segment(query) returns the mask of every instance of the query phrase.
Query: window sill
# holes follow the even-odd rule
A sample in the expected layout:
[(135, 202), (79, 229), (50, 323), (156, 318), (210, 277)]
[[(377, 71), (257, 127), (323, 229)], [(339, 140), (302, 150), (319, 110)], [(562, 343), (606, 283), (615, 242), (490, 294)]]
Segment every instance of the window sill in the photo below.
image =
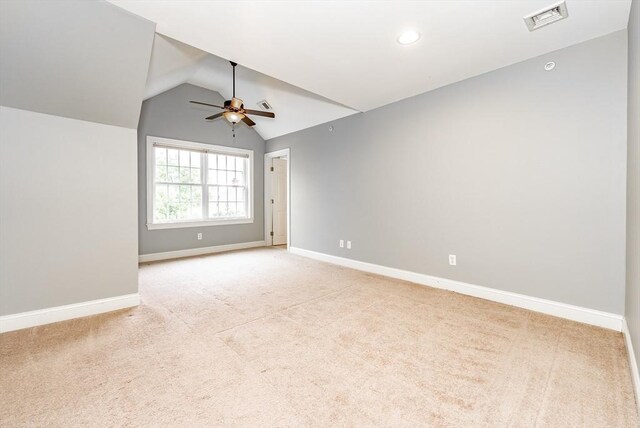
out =
[(179, 228), (204, 227), (211, 226), (237, 225), (240, 224), (249, 224), (255, 222), (252, 218), (250, 219), (240, 219), (218, 220), (211, 220), (188, 222), (164, 223), (147, 223), (147, 229), (151, 230), (172, 229)]

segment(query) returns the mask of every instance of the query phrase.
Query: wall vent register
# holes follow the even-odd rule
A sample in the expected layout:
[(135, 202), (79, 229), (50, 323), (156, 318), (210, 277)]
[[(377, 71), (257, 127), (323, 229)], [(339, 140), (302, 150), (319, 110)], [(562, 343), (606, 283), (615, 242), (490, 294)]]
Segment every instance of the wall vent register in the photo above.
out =
[(269, 111), (273, 109), (272, 108), (270, 104), (265, 100), (261, 100), (263, 101), (260, 101), (256, 104), (260, 107), (259, 108), (265, 111)]
[(564, 1), (562, 1), (523, 18), (530, 32), (566, 18), (568, 17), (568, 13), (566, 5)]

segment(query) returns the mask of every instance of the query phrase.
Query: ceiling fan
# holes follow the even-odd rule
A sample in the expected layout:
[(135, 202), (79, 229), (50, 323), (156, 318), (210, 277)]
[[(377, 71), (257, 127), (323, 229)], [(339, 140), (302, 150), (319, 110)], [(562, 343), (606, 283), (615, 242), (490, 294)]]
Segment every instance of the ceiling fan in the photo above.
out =
[(245, 109), (242, 100), (235, 97), (235, 68), (238, 64), (230, 60), (230, 63), (233, 68), (233, 95), (231, 100), (224, 101), (224, 106), (219, 106), (197, 101), (189, 101), (192, 103), (219, 108), (225, 110), (205, 118), (207, 120), (213, 120), (223, 116), (231, 123), (235, 124), (241, 121), (249, 126), (253, 126), (256, 124), (246, 115), (251, 115), (262, 116), (271, 118), (275, 118), (275, 114), (271, 112), (267, 112), (256, 110)]

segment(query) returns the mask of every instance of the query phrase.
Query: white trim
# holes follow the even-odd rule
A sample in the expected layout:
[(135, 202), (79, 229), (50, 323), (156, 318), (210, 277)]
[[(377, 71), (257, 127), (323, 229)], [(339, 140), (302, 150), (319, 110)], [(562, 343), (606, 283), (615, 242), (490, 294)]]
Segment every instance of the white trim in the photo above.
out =
[(457, 281), (369, 263), (326, 254), (294, 247), (290, 247), (289, 251), (294, 254), (363, 271), (408, 281), (423, 285), (452, 291), (530, 310), (618, 331), (622, 331), (623, 317), (619, 315), (553, 301)]
[(271, 164), (269, 164), (273, 158), (284, 157), (287, 159), (287, 248), (290, 248), (291, 238), (291, 157), (290, 148), (283, 149), (271, 152), (265, 153), (264, 158), (264, 223), (265, 245), (268, 246), (273, 246), (273, 239), (270, 234), (270, 226), (272, 214), (271, 210), (266, 208), (270, 206), (271, 192), (271, 181), (269, 176)]
[[(229, 225), (254, 223), (254, 151), (233, 147), (223, 146), (165, 138), (148, 135), (146, 139), (146, 196), (147, 202), (146, 225), (148, 230), (155, 230), (181, 228)], [(239, 156), (246, 156), (248, 164), (245, 176), (247, 192), (246, 198), (247, 208), (247, 217), (231, 219), (211, 219), (207, 218), (200, 220), (184, 221), (161, 223), (153, 223), (155, 184), (154, 178), (155, 174), (155, 163), (153, 147), (158, 144), (163, 146), (197, 150), (205, 153), (210, 152)], [(205, 176), (207, 169), (207, 157), (204, 155), (201, 169), (203, 204), (203, 212), (205, 213), (208, 206), (208, 195), (205, 180)]]
[(0, 333), (12, 331), (57, 322), (128, 308), (138, 306), (140, 302), (140, 298), (138, 293), (130, 294), (54, 307), (26, 312), (2, 316), (0, 318)]
[(238, 243), (215, 246), (197, 248), (149, 254), (139, 255), (138, 259), (139, 263), (173, 259), (186, 257), (203, 255), (236, 250), (252, 248), (265, 246), (265, 241), (254, 241), (252, 242)]
[(163, 223), (147, 224), (147, 230), (159, 230), (164, 229), (183, 228), (198, 227), (217, 226), (232, 225), (253, 223), (255, 221), (252, 219), (230, 219), (228, 220), (208, 221), (204, 220), (200, 221), (191, 221), (168, 223)]
[(640, 414), (640, 373), (638, 363), (636, 359), (627, 322), (625, 317), (623, 321), (623, 332), (625, 339), (626, 346), (633, 385), (635, 394), (636, 404), (638, 408), (638, 414)]

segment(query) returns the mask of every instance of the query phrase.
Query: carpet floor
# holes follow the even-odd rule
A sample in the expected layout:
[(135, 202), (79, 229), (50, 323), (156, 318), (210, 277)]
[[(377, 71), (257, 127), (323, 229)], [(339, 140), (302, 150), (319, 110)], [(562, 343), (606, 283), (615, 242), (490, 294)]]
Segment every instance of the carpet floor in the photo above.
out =
[(0, 424), (4, 427), (31, 426), (186, 426), (307, 426), (550, 427), (638, 427), (638, 418), (622, 334), (500, 304), (305, 259), (277, 249), (264, 248), (141, 265), (139, 273), (142, 303), (139, 307), (0, 335)]

